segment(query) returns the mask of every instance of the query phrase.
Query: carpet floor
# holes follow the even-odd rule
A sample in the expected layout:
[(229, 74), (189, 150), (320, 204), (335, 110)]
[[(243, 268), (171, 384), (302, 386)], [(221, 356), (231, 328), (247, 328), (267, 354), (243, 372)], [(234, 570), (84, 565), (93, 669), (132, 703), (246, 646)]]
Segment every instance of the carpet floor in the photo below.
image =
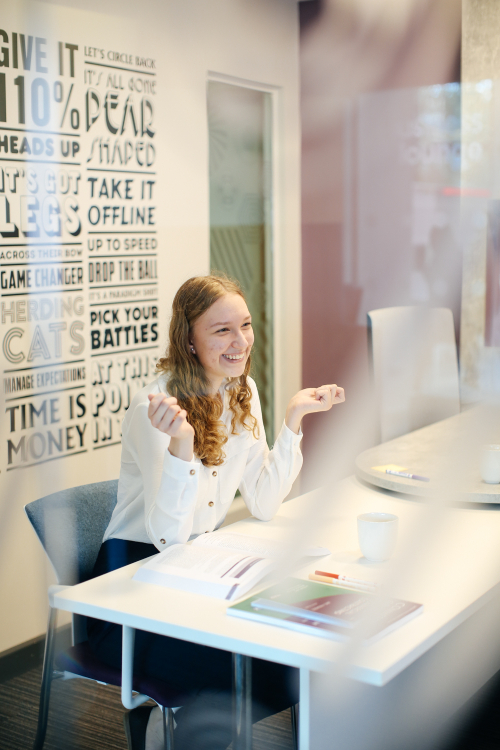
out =
[[(49, 720), (44, 750), (126, 750), (127, 745), (122, 722), (124, 712), (118, 688), (100, 685), (92, 681), (80, 680), (61, 681), (56, 679), (52, 686)], [(41, 667), (28, 671), (0, 684), (0, 750), (30, 750), (35, 737), (41, 676)], [(285, 711), (254, 725), (253, 740), (253, 750), (293, 750), (290, 716), (290, 711)]]
[[(122, 721), (124, 710), (121, 704), (119, 689), (84, 680), (58, 681), (53, 682), (48, 730), (44, 750), (126, 750), (127, 746)], [(0, 683), (0, 750), (30, 750), (35, 736), (41, 675), (41, 666)], [(473, 699), (459, 713), (455, 734), (440, 745), (439, 750), (500, 750), (500, 672), (481, 690), (480, 696)], [(289, 710), (254, 725), (253, 740), (253, 750), (292, 750), (293, 746)], [(467, 716), (466, 720), (460, 723), (460, 716)]]

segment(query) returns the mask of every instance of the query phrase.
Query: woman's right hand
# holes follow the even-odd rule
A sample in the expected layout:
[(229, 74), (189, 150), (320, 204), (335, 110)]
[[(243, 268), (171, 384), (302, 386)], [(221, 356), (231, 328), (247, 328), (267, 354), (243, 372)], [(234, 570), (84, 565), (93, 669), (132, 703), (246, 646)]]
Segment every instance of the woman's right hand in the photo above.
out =
[(169, 448), (171, 454), (183, 460), (189, 461), (193, 458), (194, 430), (187, 420), (187, 412), (179, 407), (176, 397), (169, 397), (162, 393), (148, 395), (149, 401), (148, 416), (153, 426), (171, 437)]

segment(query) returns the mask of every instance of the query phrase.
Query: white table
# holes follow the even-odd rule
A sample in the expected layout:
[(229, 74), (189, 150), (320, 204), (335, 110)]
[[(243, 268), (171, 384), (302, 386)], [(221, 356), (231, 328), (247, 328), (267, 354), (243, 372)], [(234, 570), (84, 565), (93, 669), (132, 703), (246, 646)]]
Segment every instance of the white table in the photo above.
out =
[[(500, 590), (500, 514), (493, 505), (488, 509), (434, 506), (368, 487), (352, 477), (343, 481), (335, 489), (302, 496), (285, 503), (273, 522), (263, 523), (251, 518), (232, 525), (229, 530), (273, 538), (285, 536), (328, 547), (332, 553), (328, 558), (309, 558), (310, 564), (300, 572), (305, 576), (317, 567), (382, 582), (389, 594), (425, 604), (424, 614), (368, 647), (348, 648), (342, 644), (266, 625), (228, 617), (224, 601), (136, 582), (131, 578), (141, 563), (134, 564), (58, 593), (54, 598), (54, 605), (61, 609), (249, 656), (286, 664), (300, 669), (300, 748), (319, 750), (322, 738), (315, 738), (315, 728), (331, 717), (316, 716), (312, 724), (310, 718), (321, 704), (319, 691), (325, 690), (319, 674), (330, 674), (333, 666), (344, 665), (347, 681), (378, 687), (374, 694), (383, 695), (384, 687), (439, 643), (445, 643), (454, 632), (492, 602)], [(400, 517), (400, 535), (396, 555), (389, 563), (375, 564), (360, 558), (356, 536), (356, 515), (373, 510), (395, 513)], [(461, 697), (462, 702), (496, 671), (496, 664), (481, 674)], [(335, 723), (333, 705), (331, 721)]]
[[(482, 444), (500, 444), (500, 409), (497, 404), (471, 408), (461, 413), (364, 451), (356, 459), (355, 471), (358, 478), (379, 487), (411, 495), (430, 496), (443, 489), (448, 493), (454, 493), (457, 501), (500, 504), (500, 484), (488, 484), (481, 479), (480, 472)], [(411, 473), (428, 477), (430, 481), (426, 482), (390, 475), (373, 468), (393, 464), (406, 468)]]

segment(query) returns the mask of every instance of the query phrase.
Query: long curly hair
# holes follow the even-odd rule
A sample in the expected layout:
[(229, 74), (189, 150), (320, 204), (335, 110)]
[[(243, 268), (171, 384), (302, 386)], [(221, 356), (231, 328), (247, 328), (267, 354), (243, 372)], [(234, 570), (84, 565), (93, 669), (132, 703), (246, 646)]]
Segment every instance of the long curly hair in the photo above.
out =
[[(220, 394), (210, 394), (210, 384), (203, 367), (195, 354), (191, 353), (189, 341), (192, 329), (196, 321), (209, 307), (226, 294), (238, 294), (245, 299), (242, 289), (237, 282), (225, 276), (209, 275), (190, 278), (178, 290), (174, 299), (169, 331), (169, 344), (165, 356), (158, 360), (156, 371), (167, 375), (169, 394), (177, 398), (178, 403), (187, 413), (188, 421), (194, 429), (194, 452), (205, 466), (220, 466), (226, 457), (222, 448), (228, 439), (226, 427), (221, 420), (223, 404)], [(229, 407), (232, 413), (231, 424), (231, 434), (238, 434), (239, 428), (251, 431), (257, 438), (259, 433), (257, 420), (251, 413), (251, 390), (247, 380), (250, 371), (251, 359), (249, 355), (242, 375), (229, 381), (226, 386), (229, 396)]]

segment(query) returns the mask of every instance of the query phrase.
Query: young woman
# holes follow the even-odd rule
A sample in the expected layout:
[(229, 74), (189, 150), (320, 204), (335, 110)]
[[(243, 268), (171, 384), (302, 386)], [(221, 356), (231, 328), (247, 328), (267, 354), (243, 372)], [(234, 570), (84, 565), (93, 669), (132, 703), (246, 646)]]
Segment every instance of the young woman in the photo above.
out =
[[(290, 489), (302, 466), (300, 422), (306, 413), (324, 411), (345, 400), (343, 389), (333, 384), (299, 391), (288, 403), (285, 420), (272, 451), (267, 448), (257, 387), (249, 375), (254, 338), (251, 317), (239, 285), (223, 276), (192, 277), (180, 287), (174, 299), (167, 354), (157, 364), (158, 378), (134, 397), (123, 422), (121, 467), (117, 503), (104, 537), (94, 571), (95, 576), (152, 555), (174, 543), (181, 543), (220, 527), (238, 488), (251, 514), (262, 521), (272, 519)], [(193, 698), (176, 713), (176, 750), (224, 750), (231, 741), (231, 653), (140, 631), (135, 640), (135, 668), (142, 673), (165, 680)], [(254, 659), (252, 672), (253, 716), (254, 722), (298, 702), (297, 675), (294, 669)], [(125, 715), (125, 726), (130, 750), (158, 750), (163, 747), (159, 709), (141, 707)], [(121, 665), (121, 626), (90, 619), (88, 626), (89, 640), (97, 656), (117, 668)]]

